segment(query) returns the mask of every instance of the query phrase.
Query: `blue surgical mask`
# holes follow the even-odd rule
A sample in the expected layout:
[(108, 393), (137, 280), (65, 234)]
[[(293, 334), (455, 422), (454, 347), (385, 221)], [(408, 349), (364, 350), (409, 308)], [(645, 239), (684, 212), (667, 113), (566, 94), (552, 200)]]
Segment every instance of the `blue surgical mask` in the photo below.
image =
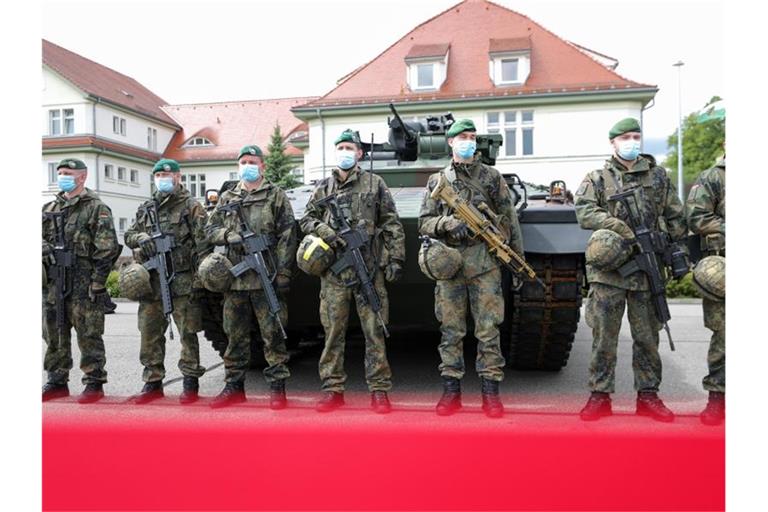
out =
[(619, 141), (617, 145), (617, 153), (619, 157), (626, 161), (633, 161), (637, 158), (640, 153), (640, 148), (641, 144), (640, 141), (630, 139), (630, 140)]
[(157, 177), (153, 180), (158, 191), (162, 193), (169, 193), (173, 191), (174, 187), (173, 177)]
[(57, 181), (59, 189), (64, 192), (70, 192), (76, 188), (76, 181), (74, 176), (68, 175), (57, 175)]
[(340, 169), (345, 170), (351, 169), (356, 163), (356, 156), (354, 151), (348, 150), (337, 150), (336, 155), (337, 165)]
[(473, 140), (464, 139), (466, 140), (454, 140), (453, 148), (456, 155), (463, 159), (468, 159), (472, 157), (475, 153), (476, 149), (476, 142)]
[(246, 164), (240, 166), (239, 174), (241, 179), (248, 182), (254, 182), (258, 180), (261, 176), (261, 172), (259, 166), (254, 164)]

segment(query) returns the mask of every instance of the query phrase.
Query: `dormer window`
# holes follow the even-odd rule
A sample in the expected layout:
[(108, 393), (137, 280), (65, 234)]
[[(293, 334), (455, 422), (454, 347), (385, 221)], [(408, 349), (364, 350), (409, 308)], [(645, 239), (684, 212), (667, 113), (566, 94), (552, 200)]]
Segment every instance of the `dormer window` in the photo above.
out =
[(412, 47), (405, 59), (407, 71), (407, 81), (410, 89), (414, 91), (431, 90), (439, 90), (447, 75), (447, 68), (449, 49), (449, 44), (432, 44), (428, 45), (416, 45)]
[(508, 86), (524, 84), (530, 73), (530, 40), (525, 38), (490, 40), (489, 61), (489, 74), (491, 79), (496, 86)]
[(185, 147), (196, 147), (213, 146), (214, 144), (208, 139), (204, 137), (193, 137), (182, 146)]

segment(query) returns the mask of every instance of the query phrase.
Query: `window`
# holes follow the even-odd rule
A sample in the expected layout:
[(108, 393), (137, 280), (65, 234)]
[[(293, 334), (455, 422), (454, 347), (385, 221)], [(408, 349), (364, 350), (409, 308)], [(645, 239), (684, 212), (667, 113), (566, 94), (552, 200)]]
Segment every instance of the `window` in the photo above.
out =
[(117, 179), (120, 181), (125, 181), (126, 179), (126, 168), (122, 167), (118, 167), (117, 170)]
[(57, 179), (58, 173), (56, 168), (57, 164), (57, 162), (49, 162), (48, 165), (48, 183), (51, 184), (55, 184), (57, 183)]
[[(489, 133), (502, 133), (503, 137), (503, 155), (506, 157), (525, 156), (530, 156), (534, 154), (533, 117), (533, 110), (519, 111), (489, 112), (486, 115), (486, 128)], [(522, 153), (519, 152), (518, 148), (522, 148)]]
[(157, 152), (157, 130), (148, 126), (147, 131), (147, 146), (149, 150)]
[(120, 234), (122, 234), (126, 231), (127, 227), (127, 218), (119, 218), (119, 230)]
[(203, 198), (206, 190), (206, 178), (205, 174), (182, 174), (181, 178), (181, 182), (189, 191), (192, 197)]
[(49, 135), (57, 135), (61, 134), (61, 110), (49, 110)]
[(107, 179), (114, 179), (114, 166), (110, 164), (105, 164), (104, 167), (104, 177)]
[(501, 59), (501, 82), (505, 83), (510, 82), (518, 82), (518, 59)]
[(239, 180), (239, 172), (237, 171), (233, 171), (229, 173), (229, 180)]
[(74, 126), (74, 109), (63, 109), (64, 125), (64, 133), (69, 135), (75, 133)]
[(417, 79), (416, 88), (434, 88), (434, 65), (431, 63), (427, 64), (417, 64)]
[(126, 125), (126, 119), (117, 116), (113, 116), (113, 133), (125, 136), (127, 132)]
[(139, 180), (138, 179), (138, 170), (134, 169), (130, 169), (130, 182), (134, 184), (138, 184)]
[(208, 139), (204, 137), (194, 137), (188, 141), (184, 146), (188, 147), (191, 146), (213, 146), (214, 144)]

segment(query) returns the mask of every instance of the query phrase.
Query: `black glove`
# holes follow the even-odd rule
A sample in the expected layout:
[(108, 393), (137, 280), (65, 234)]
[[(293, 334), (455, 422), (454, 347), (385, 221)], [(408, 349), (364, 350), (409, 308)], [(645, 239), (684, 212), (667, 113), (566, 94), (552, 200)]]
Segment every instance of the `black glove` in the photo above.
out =
[(385, 278), (387, 282), (395, 282), (401, 279), (403, 271), (403, 268), (401, 263), (397, 261), (392, 261), (386, 267), (384, 271)]
[(104, 285), (99, 283), (91, 283), (89, 287), (88, 294), (89, 300), (93, 303), (97, 304), (106, 305), (108, 297), (107, 291)]
[(469, 231), (467, 225), (462, 221), (453, 216), (449, 216), (441, 223), (440, 230), (454, 240), (459, 241), (463, 240), (469, 237)]
[(286, 290), (289, 288), (291, 280), (289, 276), (278, 274), (275, 281), (276, 283), (276, 287), (280, 290)]
[(149, 234), (145, 233), (140, 233), (138, 243), (144, 258), (148, 259), (156, 254), (156, 247), (154, 241)]

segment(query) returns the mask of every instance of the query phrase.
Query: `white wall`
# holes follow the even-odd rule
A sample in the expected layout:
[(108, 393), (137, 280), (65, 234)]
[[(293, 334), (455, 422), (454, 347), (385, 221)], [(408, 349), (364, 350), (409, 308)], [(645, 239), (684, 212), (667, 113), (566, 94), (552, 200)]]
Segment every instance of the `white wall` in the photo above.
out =
[[(43, 81), (41, 119), (41, 136), (50, 136), (49, 117), (49, 111), (53, 109), (61, 110), (66, 109), (74, 109), (74, 135), (80, 135), (91, 132), (90, 124), (91, 114), (91, 105), (81, 91), (45, 67), (42, 68)], [(61, 133), (57, 136), (63, 135), (63, 111), (60, 118)]]
[[(157, 152), (163, 153), (174, 134), (174, 130), (170, 129), (141, 117), (112, 108), (102, 104), (96, 104), (96, 134), (100, 137), (140, 148), (145, 150), (149, 149), (147, 142), (147, 127), (157, 128)], [(126, 135), (121, 135), (113, 132), (113, 115), (126, 120)]]
[[(508, 108), (452, 110), (455, 119), (468, 118), (472, 119), (481, 133), (487, 133), (486, 112), (518, 111), (518, 120), (521, 110), (534, 110), (534, 120), (532, 126), (534, 130), (533, 156), (522, 156), (522, 143), (518, 134), (517, 157), (505, 157), (502, 146), (496, 166), (503, 173), (517, 173), (525, 181), (534, 183), (547, 184), (556, 179), (565, 180), (568, 187), (575, 190), (587, 172), (600, 167), (611, 152), (607, 133), (611, 126), (620, 119), (630, 116), (640, 118), (642, 105), (638, 102), (623, 102), (521, 107), (512, 105)], [(326, 176), (334, 167), (334, 139), (346, 128), (359, 130), (363, 140), (368, 141), (373, 131), (376, 142), (386, 142), (388, 133), (387, 116), (383, 114), (378, 116), (325, 117)], [(305, 154), (305, 181), (322, 178), (322, 129), (320, 121), (316, 119), (309, 122), (309, 135), (310, 145)], [(421, 111), (419, 115), (446, 113), (438, 107)], [(402, 118), (408, 120), (414, 117), (414, 113), (409, 113)]]

